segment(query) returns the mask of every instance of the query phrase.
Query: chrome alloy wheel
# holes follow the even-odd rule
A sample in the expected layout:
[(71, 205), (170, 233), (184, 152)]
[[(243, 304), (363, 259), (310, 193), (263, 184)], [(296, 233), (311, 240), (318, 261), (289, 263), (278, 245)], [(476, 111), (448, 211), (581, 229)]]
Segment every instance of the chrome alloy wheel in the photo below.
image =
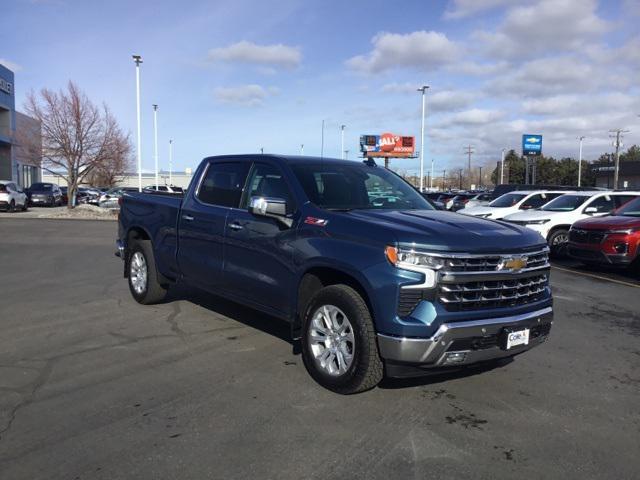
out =
[(143, 294), (147, 287), (147, 263), (144, 256), (141, 252), (135, 252), (130, 261), (130, 275), (131, 283), (136, 293), (140, 295)]
[(569, 237), (568, 234), (560, 234), (555, 237), (552, 242), (552, 245), (557, 246), (567, 243), (569, 241)]
[(352, 364), (354, 351), (354, 335), (352, 326), (347, 317), (340, 309), (332, 305), (323, 305), (314, 312), (310, 325), (308, 342), (316, 364), (321, 369), (333, 376), (338, 376), (344, 374)]

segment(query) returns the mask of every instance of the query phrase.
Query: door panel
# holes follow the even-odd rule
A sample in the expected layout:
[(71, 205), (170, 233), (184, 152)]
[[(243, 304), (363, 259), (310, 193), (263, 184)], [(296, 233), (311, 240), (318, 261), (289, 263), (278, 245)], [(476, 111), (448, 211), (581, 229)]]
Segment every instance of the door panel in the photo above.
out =
[(225, 225), (227, 216), (231, 208), (238, 206), (249, 166), (249, 162), (216, 162), (210, 164), (197, 191), (188, 195), (178, 220), (178, 233), (179, 237), (177, 261), (181, 272), (186, 280), (204, 289), (214, 290), (224, 285), (223, 270)]
[(269, 164), (256, 163), (252, 169), (242, 203), (242, 209), (231, 209), (227, 218), (225, 250), (224, 275), (226, 286), (236, 293), (257, 303), (286, 313), (290, 304), (291, 284), (294, 274), (292, 259), (292, 251), (289, 246), (295, 237), (295, 229), (286, 227), (275, 219), (256, 216), (245, 210), (252, 196), (259, 196), (283, 198), (287, 201), (288, 211), (292, 211), (295, 205), (286, 181), (278, 168)]

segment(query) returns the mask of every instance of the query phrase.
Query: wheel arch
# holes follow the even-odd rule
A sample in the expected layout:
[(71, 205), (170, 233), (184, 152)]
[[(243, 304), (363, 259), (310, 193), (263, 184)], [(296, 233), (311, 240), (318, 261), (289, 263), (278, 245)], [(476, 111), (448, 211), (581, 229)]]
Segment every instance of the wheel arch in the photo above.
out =
[(296, 331), (299, 333), (303, 316), (310, 301), (314, 294), (322, 288), (332, 285), (343, 284), (352, 288), (364, 299), (375, 325), (375, 310), (369, 290), (365, 282), (352, 272), (335, 266), (316, 265), (309, 267), (301, 273), (295, 297), (295, 304), (293, 310), (293, 324), (294, 338), (297, 338)]
[(555, 226), (550, 229), (546, 239), (548, 242), (553, 233), (554, 233), (559, 230), (565, 230), (568, 232), (572, 225), (568, 224), (561, 224)]

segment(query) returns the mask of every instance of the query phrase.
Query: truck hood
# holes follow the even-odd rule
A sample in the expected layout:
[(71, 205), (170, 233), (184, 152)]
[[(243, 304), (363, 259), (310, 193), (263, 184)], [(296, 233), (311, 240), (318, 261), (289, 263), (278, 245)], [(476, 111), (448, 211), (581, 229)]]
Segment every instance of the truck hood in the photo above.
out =
[(583, 219), (573, 224), (573, 228), (580, 228), (594, 230), (603, 230), (640, 228), (640, 218), (620, 215), (614, 215), (610, 216)]
[(437, 250), (467, 252), (486, 252), (515, 251), (528, 248), (541, 247), (544, 243), (538, 233), (528, 229), (502, 222), (462, 215), (450, 212), (423, 210), (398, 211), (394, 210), (356, 210), (346, 213), (347, 217), (392, 230), (399, 244), (414, 244)]

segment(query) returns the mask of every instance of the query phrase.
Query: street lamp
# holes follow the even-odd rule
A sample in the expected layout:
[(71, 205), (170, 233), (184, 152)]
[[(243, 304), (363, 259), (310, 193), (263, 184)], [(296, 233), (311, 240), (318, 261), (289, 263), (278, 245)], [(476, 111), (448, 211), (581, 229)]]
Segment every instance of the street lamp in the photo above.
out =
[(158, 105), (153, 103), (154, 117), (154, 152), (155, 174), (155, 181), (156, 191), (160, 190), (159, 189), (158, 168), (158, 146), (157, 123), (157, 113)]
[(341, 125), (341, 158), (344, 159), (344, 135), (345, 125)]
[(587, 137), (583, 136), (578, 136), (579, 142), (579, 150), (578, 171), (578, 179), (577, 186), (580, 187), (581, 185), (581, 168), (582, 158), (583, 144), (583, 140)]
[(140, 100), (140, 65), (142, 62), (142, 57), (139, 55), (132, 55), (136, 66), (136, 107), (137, 129), (137, 162), (139, 190), (141, 193), (142, 189), (142, 167), (141, 144), (141, 123)]
[(424, 192), (424, 140), (425, 118), (425, 102), (426, 97), (425, 95), (426, 91), (429, 87), (428, 85), (424, 85), (416, 90), (420, 91), (422, 96), (422, 112), (421, 135), (420, 163), (420, 183), (419, 181), (420, 188), (420, 192)]
[(169, 141), (169, 184), (172, 185), (172, 155), (173, 157), (172, 150), (173, 152), (172, 144), (173, 140), (171, 138)]
[(506, 148), (503, 148), (501, 151), (501, 163), (500, 180), (500, 184), (503, 184), (504, 182), (504, 165)]

